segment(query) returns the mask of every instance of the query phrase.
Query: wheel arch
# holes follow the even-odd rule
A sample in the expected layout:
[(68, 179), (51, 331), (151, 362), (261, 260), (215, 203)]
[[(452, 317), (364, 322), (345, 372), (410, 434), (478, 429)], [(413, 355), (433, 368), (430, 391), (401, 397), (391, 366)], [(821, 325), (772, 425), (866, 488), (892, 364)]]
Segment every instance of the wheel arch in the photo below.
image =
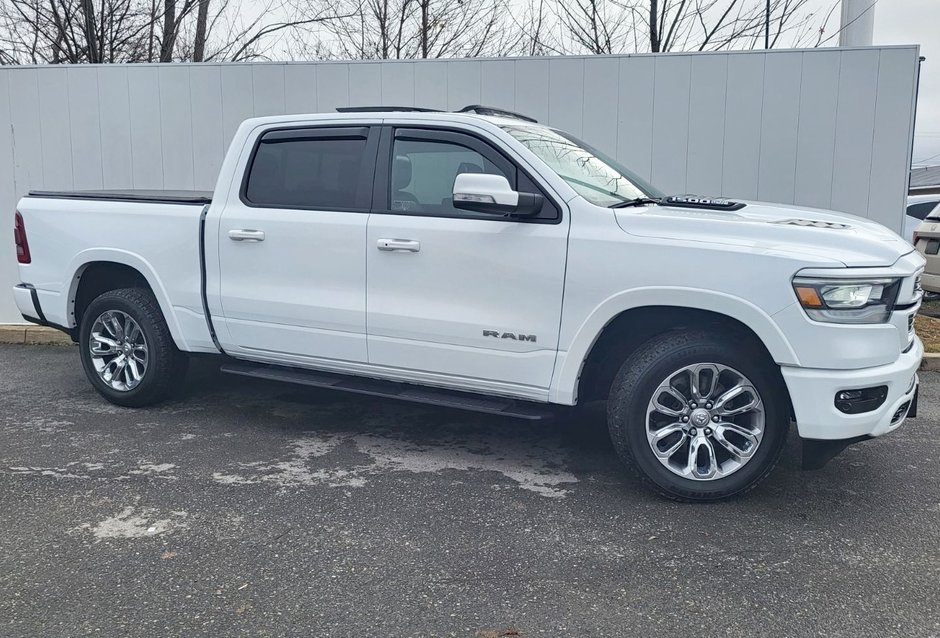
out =
[(185, 342), (182, 337), (182, 332), (174, 314), (166, 291), (151, 265), (140, 256), (126, 251), (94, 249), (78, 254), (68, 270), (73, 273), (66, 298), (69, 326), (77, 334), (83, 311), (93, 299), (105, 292), (122, 288), (135, 287), (145, 288), (153, 294), (166, 321), (170, 333), (177, 348), (185, 351)]
[(571, 341), (570, 348), (560, 353), (550, 401), (569, 405), (594, 399), (607, 387), (625, 357), (641, 343), (664, 331), (689, 326), (699, 327), (706, 325), (737, 335), (762, 351), (771, 360), (780, 365), (799, 365), (796, 354), (783, 334), (768, 314), (746, 300), (716, 292), (687, 289), (656, 290), (646, 289), (612, 297), (599, 306), (582, 324)]

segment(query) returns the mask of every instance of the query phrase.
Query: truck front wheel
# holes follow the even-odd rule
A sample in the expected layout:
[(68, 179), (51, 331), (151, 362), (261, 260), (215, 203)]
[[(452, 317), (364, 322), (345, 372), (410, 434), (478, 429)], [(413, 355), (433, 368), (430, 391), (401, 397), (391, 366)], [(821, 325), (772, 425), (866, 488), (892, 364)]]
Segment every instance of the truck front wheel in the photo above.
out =
[(714, 501), (747, 492), (769, 474), (779, 459), (789, 427), (789, 414), (782, 382), (772, 363), (737, 340), (698, 331), (674, 331), (657, 336), (641, 346), (625, 360), (612, 385), (608, 406), (608, 424), (614, 447), (623, 460), (638, 470), (642, 479), (657, 492), (670, 498), (688, 501)]
[(141, 407), (155, 403), (165, 398), (185, 373), (187, 358), (175, 346), (158, 303), (150, 291), (142, 288), (124, 288), (103, 293), (91, 302), (84, 312), (80, 328), (80, 356), (85, 373), (95, 390), (112, 403), (128, 407)]

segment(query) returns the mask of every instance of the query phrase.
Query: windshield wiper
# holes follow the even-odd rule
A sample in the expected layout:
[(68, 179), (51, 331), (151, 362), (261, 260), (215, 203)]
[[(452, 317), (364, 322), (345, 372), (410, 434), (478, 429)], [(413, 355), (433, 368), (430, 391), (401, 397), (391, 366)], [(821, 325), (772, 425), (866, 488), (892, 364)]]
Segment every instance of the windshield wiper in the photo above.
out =
[(661, 202), (661, 198), (642, 197), (622, 201), (611, 205), (610, 208), (622, 208), (653, 204), (657, 204)]

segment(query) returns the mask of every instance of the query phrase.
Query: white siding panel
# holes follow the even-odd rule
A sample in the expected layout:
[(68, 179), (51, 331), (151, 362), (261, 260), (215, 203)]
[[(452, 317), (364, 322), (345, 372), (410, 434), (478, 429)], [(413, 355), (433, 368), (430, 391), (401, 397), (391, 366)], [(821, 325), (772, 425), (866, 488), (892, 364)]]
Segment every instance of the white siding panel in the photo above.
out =
[(349, 76), (348, 67), (351, 65), (344, 63), (327, 63), (319, 66), (317, 72), (317, 112), (333, 112), (337, 106), (350, 106)]
[(67, 67), (63, 66), (38, 74), (39, 110), (38, 115), (41, 127), (42, 146), (40, 150), (42, 158), (43, 174), (43, 188), (51, 190), (64, 190), (71, 189), (73, 185), (70, 117), (69, 86), (67, 79)]
[(582, 132), (583, 110), (583, 99), (585, 60), (578, 58), (552, 58), (549, 63), (549, 112), (548, 123), (553, 126), (567, 131), (576, 136), (581, 136)]
[(626, 166), (647, 180), (651, 179), (652, 166), (654, 93), (655, 73), (655, 58), (651, 56), (619, 59), (617, 146), (617, 157)]
[[(11, 73), (8, 69), (0, 69), (0, 206), (2, 210), (0, 217), (8, 228), (12, 225), (13, 210), (18, 197), (14, 182), (14, 153), (11, 123), (9, 80)], [(0, 284), (8, 290), (10, 286), (20, 283), (17, 269), (13, 241), (0, 241)], [(21, 321), (21, 317), (16, 309), (12, 295), (8, 293), (0, 295), (0, 322)]]
[(221, 92), (223, 133), (224, 145), (227, 147), (239, 125), (246, 119), (254, 116), (254, 92), (253, 73), (250, 65), (222, 65), (221, 70)]
[(348, 68), (349, 94), (348, 101), (350, 106), (369, 106), (382, 104), (382, 66), (378, 63), (349, 63)]
[(131, 142), (133, 157), (133, 188), (163, 188), (163, 146), (161, 126), (159, 86), (157, 77), (158, 67), (135, 68), (129, 75), (128, 79), (131, 131)]
[[(91, 66), (75, 65), (68, 68), (69, 101), (69, 117), (71, 133), (72, 173), (75, 187), (85, 189), (100, 189), (103, 183), (102, 153), (97, 82), (97, 69)], [(188, 95), (185, 100), (188, 107)]]
[(189, 68), (185, 67), (168, 66), (159, 68), (160, 101), (162, 132), (164, 187), (172, 189), (194, 189), (194, 168), (192, 126), (192, 105), (190, 91)]
[(381, 98), (379, 104), (395, 106), (424, 106), (415, 103), (415, 62), (390, 62), (381, 66)]
[(907, 164), (896, 160), (897, 157), (907, 157), (910, 153), (910, 120), (905, 121), (902, 114), (910, 110), (909, 95), (915, 90), (916, 76), (911, 70), (916, 64), (916, 55), (908, 50), (889, 50), (882, 53), (879, 68), (872, 155), (868, 216), (890, 228), (901, 228), (904, 220), (908, 175)]
[(287, 112), (299, 114), (308, 113), (314, 113), (318, 111), (317, 100), (317, 66), (310, 64), (288, 64), (285, 68), (285, 107)]
[[(123, 65), (0, 68), (0, 209), (11, 211), (18, 196), (30, 189), (79, 188), (212, 188), (230, 139), (243, 119), (264, 114), (332, 112), (338, 106), (381, 104), (456, 109), (475, 102), (510, 109), (571, 131), (669, 192), (687, 192), (811, 205), (868, 216), (897, 230), (901, 225), (910, 152), (918, 48), (910, 46), (860, 49), (468, 60), (170, 65)], [(17, 277), (10, 243), (0, 242), (0, 287), (12, 285)], [(0, 322), (20, 320), (8, 298), (0, 298)]]
[(803, 55), (801, 100), (797, 136), (797, 154), (794, 204), (824, 208), (830, 207), (836, 122), (839, 94), (833, 87), (838, 87), (841, 61), (841, 51), (820, 51)]
[(198, 189), (212, 189), (215, 185), (225, 148), (223, 127), (222, 108), (221, 79), (220, 67), (214, 66), (194, 66), (190, 68), (190, 92), (192, 104), (192, 114), (191, 129), (194, 164), (193, 186)]
[(753, 199), (757, 197), (763, 98), (765, 55), (743, 54), (729, 54), (728, 61), (728, 82), (725, 106), (725, 138), (723, 152), (721, 194), (728, 197)]
[(28, 190), (42, 188), (44, 183), (42, 149), (43, 142), (39, 116), (40, 110), (39, 101), (38, 78), (39, 70), (30, 68), (9, 70), (9, 85), (11, 105), (10, 123), (13, 133), (13, 145), (15, 150), (14, 165), (14, 178), (18, 195), (25, 195)]
[(686, 189), (691, 73), (692, 56), (668, 56), (656, 58), (655, 68), (653, 130), (653, 142), (651, 162), (651, 178), (654, 185), (668, 193), (684, 193)]
[(129, 100), (128, 69), (122, 65), (109, 65), (97, 67), (98, 83), (98, 99), (99, 107), (98, 116), (100, 132), (101, 147), (107, 151), (101, 154), (102, 166), (102, 188), (131, 188), (133, 184), (133, 158), (131, 138), (131, 116)]
[(261, 64), (252, 66), (252, 76), (254, 111), (254, 116), (277, 115), (285, 113), (285, 77), (283, 64)]
[(480, 100), (482, 104), (504, 109), (515, 110), (516, 87), (515, 64), (508, 64), (504, 61), (483, 61), (481, 65), (481, 95)]
[(471, 104), (479, 104), (481, 95), (481, 62), (473, 60), (461, 60), (445, 63), (448, 72), (447, 91), (447, 108), (451, 110), (457, 110)]
[(415, 105), (427, 108), (448, 109), (448, 63), (438, 62), (429, 62), (421, 64), (415, 63)]
[(798, 139), (796, 134), (798, 130), (801, 89), (802, 53), (784, 53), (766, 58), (764, 92), (763, 97), (761, 138), (758, 183), (758, 198), (767, 201), (788, 202), (793, 200), (795, 193), (795, 173)]
[(514, 61), (516, 82), (515, 110), (546, 123), (549, 119), (549, 108), (550, 82), (549, 61), (544, 59), (531, 59)]
[[(9, 204), (19, 197), (14, 179), (14, 144), (12, 127), (8, 124), (11, 122), (9, 79), (12, 73), (5, 69), (0, 69), (0, 122), (7, 125), (0, 125), (0, 206), (5, 206), (0, 216), (4, 214), (9, 215), (10, 208)], [(0, 243), (0, 251), (5, 243), (8, 247), (12, 243), (8, 241)]]
[(724, 56), (699, 56), (692, 59), (691, 73), (693, 80), (691, 84), (687, 159), (688, 163), (686, 186), (685, 190), (689, 193), (707, 196), (715, 196), (720, 194), (725, 123), (724, 114), (726, 99), (728, 58)]
[(619, 69), (618, 59), (613, 58), (598, 58), (585, 60), (582, 105), (583, 122), (581, 136), (584, 141), (612, 157), (617, 155), (618, 87), (617, 81)]
[(836, 209), (866, 215), (868, 211), (869, 195), (868, 181), (871, 177), (873, 133), (879, 59), (879, 52), (875, 50), (849, 50), (843, 52), (838, 90), (840, 98), (837, 112), (831, 206)]

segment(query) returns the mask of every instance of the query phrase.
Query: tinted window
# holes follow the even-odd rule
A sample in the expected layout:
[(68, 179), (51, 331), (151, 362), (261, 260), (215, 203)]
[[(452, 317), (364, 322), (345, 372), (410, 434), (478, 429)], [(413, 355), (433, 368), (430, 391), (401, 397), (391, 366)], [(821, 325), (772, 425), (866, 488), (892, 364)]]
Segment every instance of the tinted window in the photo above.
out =
[(513, 180), (478, 152), (453, 143), (409, 140), (395, 140), (393, 150), (390, 205), (392, 210), (437, 213), (467, 214), (453, 206), (452, 199), (455, 177), (461, 173), (485, 173), (503, 175), (508, 179)]
[(312, 208), (355, 208), (362, 169), (365, 162), (366, 138), (346, 138), (336, 139), (314, 138), (310, 139), (286, 139), (262, 140), (255, 154), (248, 177), (245, 196), (252, 204), (262, 206)]
[(930, 202), (922, 202), (909, 205), (906, 212), (907, 215), (922, 220), (926, 218), (934, 209), (938, 203), (934, 201)]

